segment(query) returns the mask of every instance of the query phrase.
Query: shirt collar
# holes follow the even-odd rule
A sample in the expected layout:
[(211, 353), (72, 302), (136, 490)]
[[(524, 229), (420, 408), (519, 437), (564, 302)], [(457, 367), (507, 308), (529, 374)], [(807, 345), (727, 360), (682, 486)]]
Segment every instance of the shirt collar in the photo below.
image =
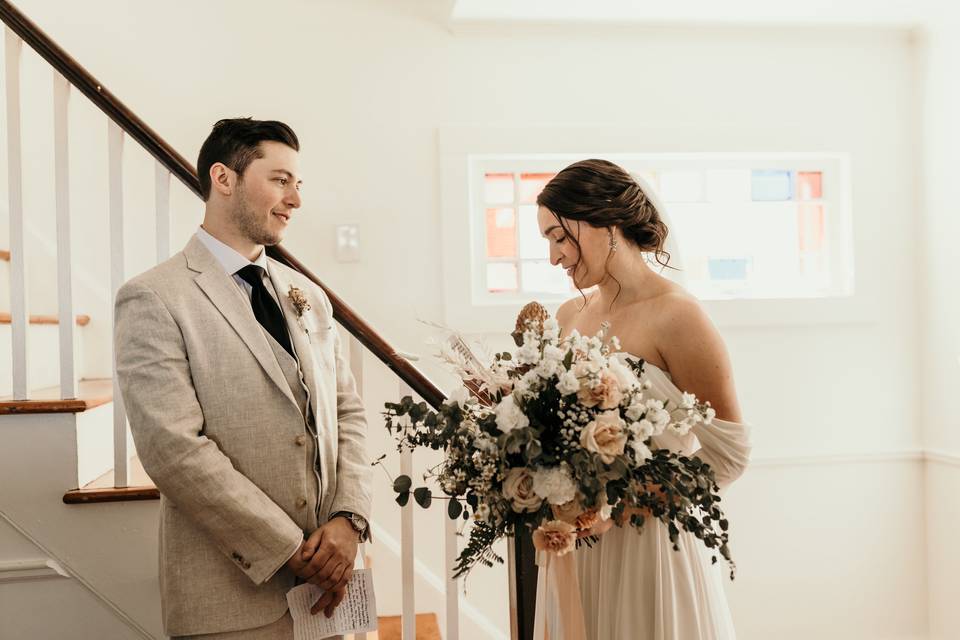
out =
[(232, 248), (210, 234), (202, 226), (196, 231), (196, 236), (213, 255), (228, 275), (234, 275), (242, 268), (251, 264), (255, 264), (261, 267), (267, 273), (267, 261), (266, 252), (262, 250), (257, 258), (252, 262)]

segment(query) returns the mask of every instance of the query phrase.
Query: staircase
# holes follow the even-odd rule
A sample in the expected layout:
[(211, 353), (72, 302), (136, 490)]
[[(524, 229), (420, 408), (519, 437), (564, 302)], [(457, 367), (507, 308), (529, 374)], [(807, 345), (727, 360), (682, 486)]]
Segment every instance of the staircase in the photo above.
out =
[[(134, 272), (126, 270), (124, 238), (133, 235), (137, 257), (154, 256), (143, 268), (162, 260), (187, 239), (174, 235), (170, 205), (172, 188), (199, 194), (199, 183), (191, 165), (9, 2), (0, 0), (0, 17), (6, 25), (4, 53), (9, 204), (9, 237), (0, 239), (0, 389), (0, 561), (0, 638), (162, 638), (157, 571), (158, 492), (140, 468), (109, 366), (111, 310), (75, 286), (80, 265), (72, 249), (83, 240), (71, 232), (69, 130), (71, 105), (85, 96), (99, 111), (109, 157), (103, 173), (109, 178), (108, 228), (82, 230), (109, 239), (109, 287), (114, 291)], [(413, 513), (413, 504), (398, 510), (386, 480), (378, 478), (374, 525), (375, 544), (367, 545), (363, 557), (375, 564), (380, 627), (369, 639), (505, 638), (506, 594), (502, 609), (485, 612), (464, 599), (460, 584), (449, 578), (457, 549), (456, 525), (438, 513)], [(388, 452), (391, 469), (415, 469), (411, 455), (399, 456), (378, 419), (384, 402), (412, 392), (437, 407), (445, 395), (283, 247), (272, 247), (267, 253), (301, 272), (326, 290), (349, 347), (351, 365), (365, 400), (371, 428), (370, 453)], [(46, 242), (53, 254), (32, 253), (25, 230), (23, 145), (21, 131), (22, 94), (21, 57), (34, 52), (52, 67), (54, 128), (53, 177), (55, 219)], [(145, 154), (155, 163), (155, 210), (124, 211), (124, 153)], [(48, 269), (57, 284), (31, 291), (26, 272), (35, 266)], [(503, 571), (475, 578), (482, 591), (506, 593)], [(138, 234), (123, 233), (124, 224), (137, 229)], [(77, 313), (73, 305), (90, 308), (89, 313)], [(141, 228), (156, 236), (145, 241)]]

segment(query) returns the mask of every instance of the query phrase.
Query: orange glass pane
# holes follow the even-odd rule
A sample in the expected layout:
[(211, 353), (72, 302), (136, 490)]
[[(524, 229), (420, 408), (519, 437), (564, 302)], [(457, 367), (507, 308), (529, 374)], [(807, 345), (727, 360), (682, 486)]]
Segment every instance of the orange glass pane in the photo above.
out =
[(525, 204), (530, 203), (535, 203), (537, 197), (546, 185), (556, 174), (552, 173), (522, 173), (520, 179), (520, 202)]
[(824, 206), (816, 204), (800, 204), (798, 210), (799, 245), (802, 252), (820, 251), (823, 247), (825, 238), (824, 215)]
[(487, 204), (498, 204), (513, 203), (514, 199), (514, 178), (512, 173), (486, 173), (484, 183), (484, 202)]
[(797, 200), (809, 200), (820, 199), (822, 196), (822, 172), (797, 172)]
[(488, 258), (506, 258), (515, 257), (517, 250), (516, 217), (513, 208), (491, 208), (486, 210), (486, 245)]

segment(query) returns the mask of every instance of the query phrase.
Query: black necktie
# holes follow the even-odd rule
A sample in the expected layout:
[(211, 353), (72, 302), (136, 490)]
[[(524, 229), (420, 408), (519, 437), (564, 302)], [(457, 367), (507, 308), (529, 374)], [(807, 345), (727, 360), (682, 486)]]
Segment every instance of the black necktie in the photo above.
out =
[(252, 286), (251, 305), (256, 318), (263, 328), (267, 330), (274, 339), (292, 356), (294, 356), (283, 314), (277, 303), (267, 290), (263, 282), (263, 268), (257, 265), (251, 264), (240, 269), (237, 273), (241, 278)]

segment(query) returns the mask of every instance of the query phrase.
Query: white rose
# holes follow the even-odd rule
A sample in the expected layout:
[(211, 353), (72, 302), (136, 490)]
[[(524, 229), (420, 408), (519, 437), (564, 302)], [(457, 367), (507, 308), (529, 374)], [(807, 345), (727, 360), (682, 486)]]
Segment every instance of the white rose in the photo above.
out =
[(567, 371), (560, 375), (559, 380), (556, 386), (560, 393), (564, 396), (579, 392), (580, 383), (576, 375), (573, 371)]
[(547, 467), (536, 470), (532, 475), (534, 492), (552, 505), (560, 505), (573, 500), (576, 495), (577, 488), (569, 471), (566, 467)]
[(504, 398), (497, 406), (495, 410), (496, 421), (497, 425), (501, 432), (508, 433), (515, 429), (529, 426), (529, 420), (517, 404), (512, 393)]
[(640, 384), (638, 379), (632, 370), (618, 358), (615, 357), (610, 359), (609, 366), (609, 371), (617, 380), (622, 389), (634, 389), (639, 388)]

